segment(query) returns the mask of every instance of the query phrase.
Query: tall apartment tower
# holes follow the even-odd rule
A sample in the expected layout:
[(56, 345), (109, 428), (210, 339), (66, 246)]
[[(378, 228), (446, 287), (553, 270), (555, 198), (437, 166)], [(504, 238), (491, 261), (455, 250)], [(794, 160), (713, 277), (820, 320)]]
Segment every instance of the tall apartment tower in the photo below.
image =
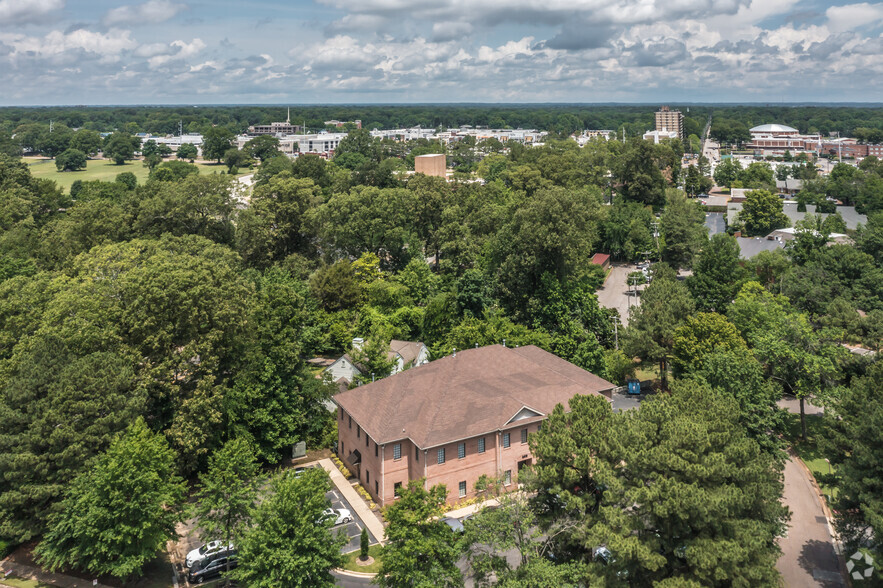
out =
[(665, 130), (671, 132), (677, 132), (679, 138), (685, 139), (684, 128), (684, 116), (679, 110), (671, 111), (668, 106), (661, 106), (660, 110), (655, 113), (656, 130), (661, 131)]

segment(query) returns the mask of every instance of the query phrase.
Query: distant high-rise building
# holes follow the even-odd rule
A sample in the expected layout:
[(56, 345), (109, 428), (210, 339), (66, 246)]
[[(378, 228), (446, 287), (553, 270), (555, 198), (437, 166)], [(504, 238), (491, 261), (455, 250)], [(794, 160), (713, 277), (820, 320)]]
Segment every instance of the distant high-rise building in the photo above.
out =
[(679, 138), (685, 139), (684, 126), (684, 115), (679, 110), (671, 111), (668, 106), (663, 106), (655, 113), (656, 129), (657, 132), (667, 131), (668, 132), (676, 132)]

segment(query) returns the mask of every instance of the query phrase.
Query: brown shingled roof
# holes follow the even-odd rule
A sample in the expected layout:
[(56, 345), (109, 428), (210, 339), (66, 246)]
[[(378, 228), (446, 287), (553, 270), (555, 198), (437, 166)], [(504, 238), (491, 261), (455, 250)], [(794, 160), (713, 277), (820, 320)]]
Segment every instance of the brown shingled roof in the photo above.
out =
[(568, 400), (578, 394), (598, 394), (613, 389), (615, 385), (535, 346), (512, 348), (495, 345), (464, 351), (363, 386), (336, 394), (333, 399), (379, 444), (409, 437), (418, 447), (427, 448), (501, 429), (525, 406), (546, 415), (559, 403), (566, 405)]

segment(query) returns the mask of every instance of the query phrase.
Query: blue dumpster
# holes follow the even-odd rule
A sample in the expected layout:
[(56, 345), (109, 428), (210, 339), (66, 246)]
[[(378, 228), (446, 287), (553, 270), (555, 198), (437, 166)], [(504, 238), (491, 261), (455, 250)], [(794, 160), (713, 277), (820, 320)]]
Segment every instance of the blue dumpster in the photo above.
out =
[(628, 379), (627, 382), (628, 390), (628, 394), (640, 394), (641, 390), (640, 381), (636, 379)]

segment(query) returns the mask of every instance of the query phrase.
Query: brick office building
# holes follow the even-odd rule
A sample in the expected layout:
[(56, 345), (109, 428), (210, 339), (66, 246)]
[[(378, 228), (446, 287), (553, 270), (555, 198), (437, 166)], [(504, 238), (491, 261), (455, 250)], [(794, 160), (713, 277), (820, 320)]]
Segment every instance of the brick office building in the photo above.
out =
[(495, 345), (463, 351), (373, 383), (339, 393), (333, 398), (337, 405), (339, 455), (379, 505), (394, 500), (396, 490), (414, 479), (425, 478), (428, 486), (446, 484), (450, 504), (474, 496), (474, 485), (481, 475), (502, 476), (509, 485), (517, 483), (518, 469), (533, 462), (527, 439), (558, 403), (564, 405), (574, 396), (596, 394), (610, 398), (613, 384), (534, 346), (514, 348)]

